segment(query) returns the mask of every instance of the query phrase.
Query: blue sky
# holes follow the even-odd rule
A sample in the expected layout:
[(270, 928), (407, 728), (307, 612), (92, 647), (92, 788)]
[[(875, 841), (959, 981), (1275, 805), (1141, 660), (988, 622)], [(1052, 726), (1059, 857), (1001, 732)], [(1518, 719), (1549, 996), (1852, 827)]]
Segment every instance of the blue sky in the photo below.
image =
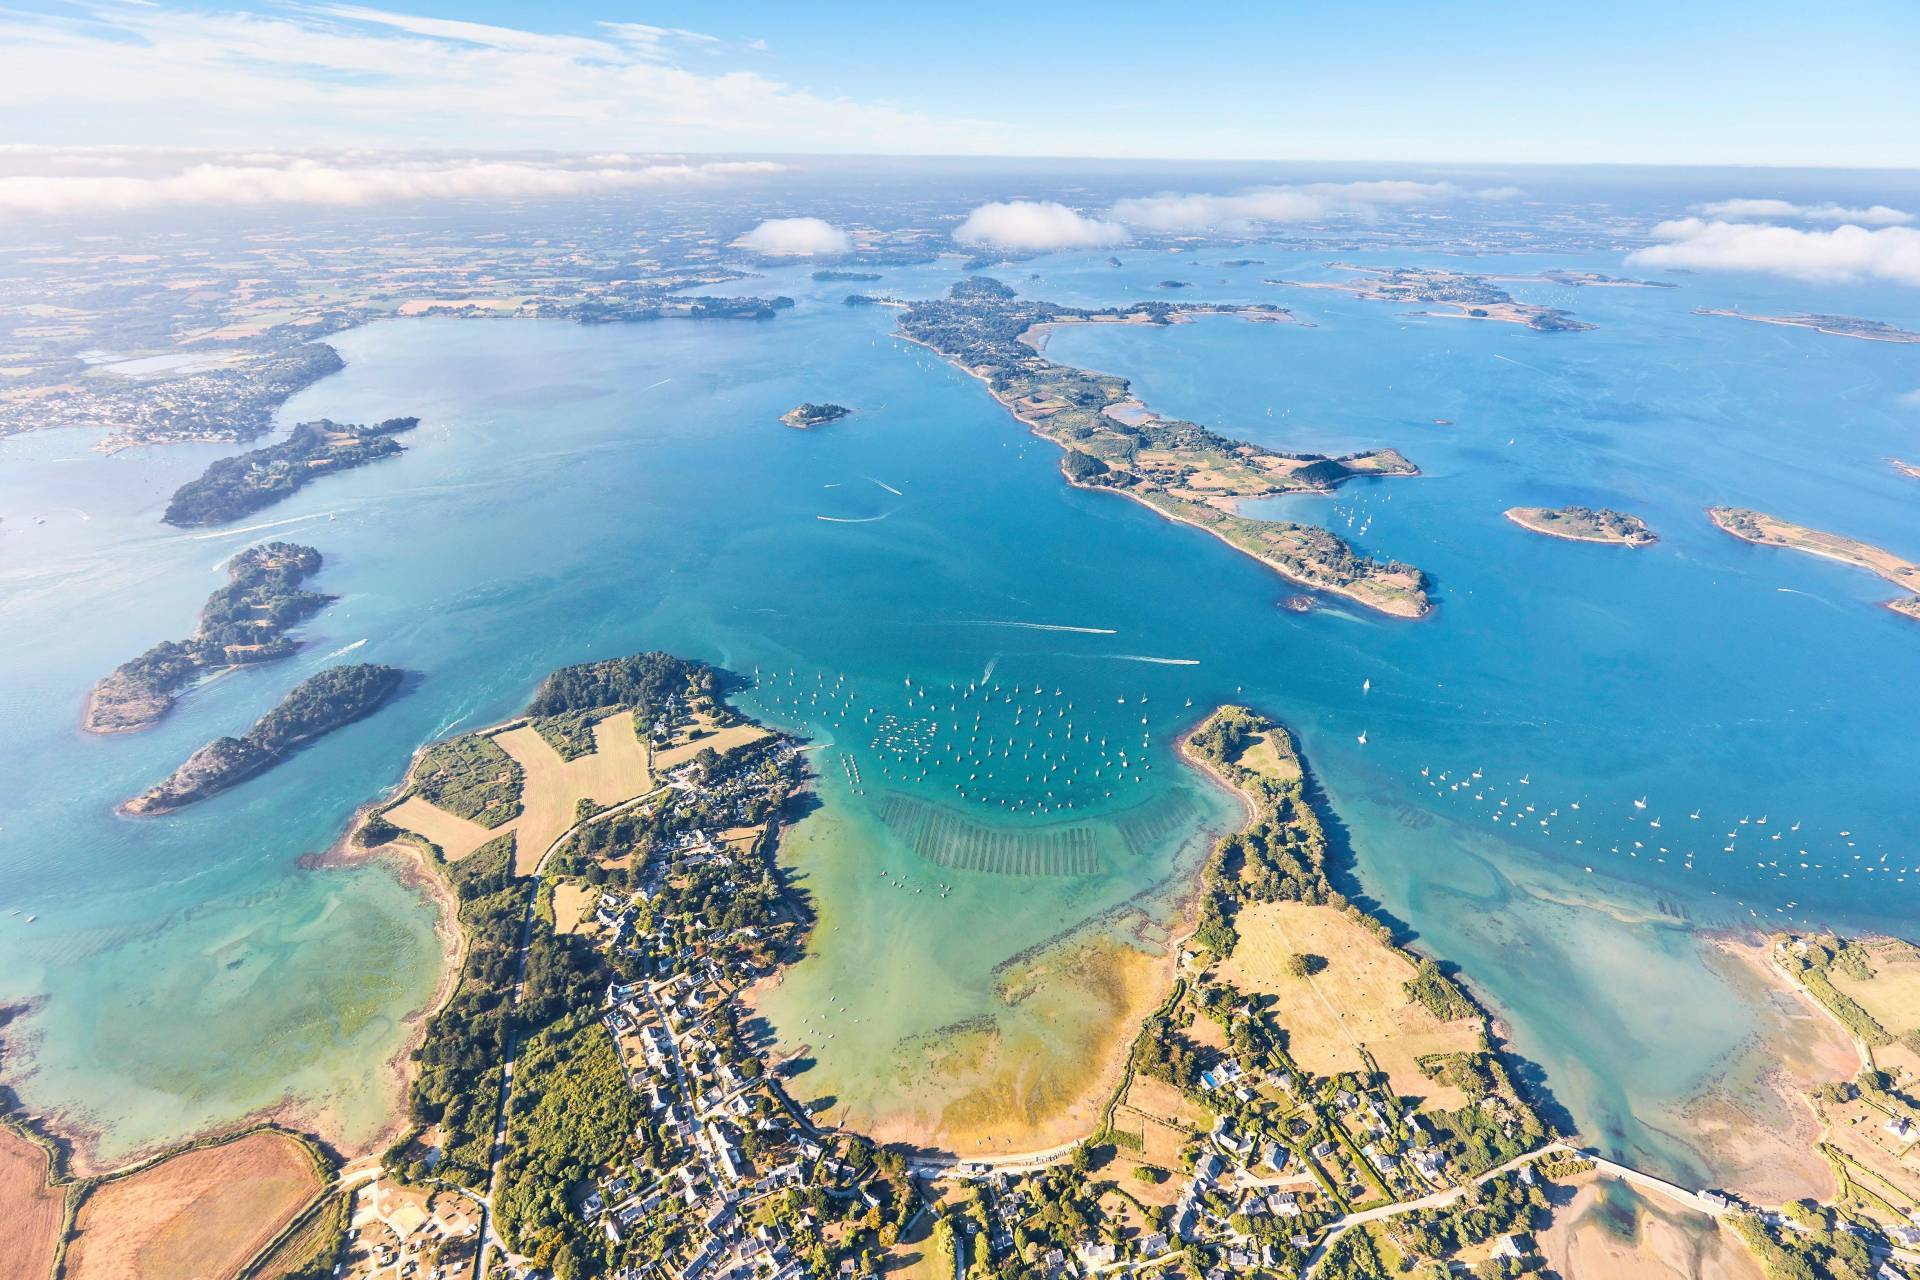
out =
[(0, 125), (8, 142), (294, 148), (298, 146), (1058, 155), (1348, 161), (1696, 163), (1920, 167), (1920, 7), (1910, 3), (1616, 3), (1604, 6), (1402, 3), (1221, 5), (976, 3), (935, 8), (892, 3), (531, 5), (498, 3), (78, 3), (0, 9)]

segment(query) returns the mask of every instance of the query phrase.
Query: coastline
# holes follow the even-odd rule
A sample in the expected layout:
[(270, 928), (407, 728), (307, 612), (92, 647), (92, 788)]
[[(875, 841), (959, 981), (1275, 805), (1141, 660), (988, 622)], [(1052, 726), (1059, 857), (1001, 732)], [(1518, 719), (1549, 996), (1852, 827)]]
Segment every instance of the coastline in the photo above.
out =
[[(405, 1041), (375, 1067), (379, 1088), (388, 1094), (386, 1122), (374, 1133), (357, 1141), (347, 1141), (330, 1104), (291, 1095), (231, 1120), (189, 1131), (167, 1141), (147, 1144), (113, 1160), (103, 1161), (98, 1153), (106, 1133), (96, 1124), (71, 1109), (31, 1115), (21, 1108), (8, 1113), (59, 1148), (74, 1177), (87, 1178), (110, 1177), (191, 1148), (217, 1142), (267, 1124), (313, 1140), (348, 1161), (380, 1151), (406, 1129), (405, 1096), (414, 1076), (413, 1056), (423, 1041), (427, 1023), (455, 994), (468, 942), (459, 924), (453, 888), (425, 849), (401, 839), (363, 850), (352, 841), (367, 819), (409, 787), (422, 750), (416, 750), (401, 781), (382, 798), (355, 811), (344, 833), (322, 853), (305, 855), (296, 862), (301, 870), (322, 871), (382, 863), (402, 886), (419, 894), (435, 911), (434, 931), (441, 944), (441, 965), (436, 985), (427, 1003), (397, 1019), (406, 1029)], [(31, 1059), (28, 1043), (0, 1028), (0, 1097), (17, 1074), (3, 1069), (8, 1056)], [(14, 1011), (32, 1011), (30, 1003)]]
[[(1920, 567), (1882, 548), (1846, 536), (1799, 525), (1762, 512), (1726, 507), (1706, 507), (1711, 522), (1725, 533), (1751, 545), (1792, 551), (1840, 563), (1872, 574), (1909, 594), (1881, 603), (1882, 607), (1904, 616), (1920, 619)], [(1735, 526), (1735, 521), (1746, 516), (1762, 524), (1752, 533)], [(1827, 545), (1809, 539), (1828, 539)]]
[(1528, 518), (1528, 513), (1535, 509), (1516, 507), (1503, 512), (1504, 517), (1518, 526), (1541, 535), (1567, 541), (1638, 548), (1651, 545), (1658, 541), (1658, 536), (1650, 534), (1645, 540), (1580, 534), (1539, 524)]
[[(1203, 826), (1194, 835), (1206, 837), (1205, 848), (1186, 867), (1178, 858), (1165, 879), (1008, 961), (996, 973), (996, 986), (1009, 1007), (1068, 995), (1061, 987), (1072, 985), (1071, 1005), (1083, 1005), (1090, 987), (1116, 988), (1122, 993), (1070, 1095), (1033, 1122), (1002, 1116), (981, 1117), (968, 1126), (950, 1122), (946, 1114), (978, 1094), (973, 1078), (953, 1094), (884, 1114), (822, 1115), (820, 1127), (855, 1132), (878, 1143), (906, 1145), (920, 1157), (1017, 1167), (1055, 1162), (1101, 1129), (1107, 1102), (1125, 1079), (1142, 1022), (1166, 1000), (1179, 978), (1180, 956), (1197, 925), (1200, 881), (1219, 835)], [(1258, 820), (1258, 810), (1251, 798), (1190, 749), (1189, 740), (1205, 716), (1180, 731), (1178, 755), (1219, 792), (1238, 802), (1241, 831)], [(788, 979), (791, 963), (741, 989), (735, 997), (752, 1016), (763, 1017), (762, 1003)], [(769, 1060), (770, 1065), (808, 1056), (810, 1045), (797, 1043)], [(1141, 944), (1146, 930), (1166, 934), (1157, 954)], [(1143, 900), (1163, 893), (1168, 907), (1164, 914), (1150, 910)], [(1106, 983), (1075, 971), (1079, 964), (1089, 964)], [(782, 860), (783, 871), (792, 872), (796, 865)], [(982, 1140), (990, 1132), (1008, 1141)]]
[[(1080, 482), (1062, 471), (1062, 478), (1072, 487), (1083, 490), (1111, 493), (1131, 500), (1170, 522), (1194, 528), (1214, 538), (1238, 553), (1256, 561), (1287, 581), (1308, 590), (1341, 597), (1370, 610), (1392, 617), (1414, 620), (1430, 615), (1435, 609), (1431, 602), (1419, 608), (1389, 607), (1347, 587), (1317, 583), (1297, 574), (1282, 564), (1232, 542), (1218, 530), (1198, 521), (1177, 515), (1128, 490)], [(1031, 434), (1058, 445), (1029, 417), (993, 387), (989, 379), (977, 371), (951, 359), (926, 342), (896, 330), (894, 336), (930, 351), (945, 363), (966, 373), (988, 390), (990, 396)], [(1050, 321), (1047, 326), (1069, 323), (1094, 323), (1090, 321)], [(1043, 326), (1031, 326), (1027, 332)]]

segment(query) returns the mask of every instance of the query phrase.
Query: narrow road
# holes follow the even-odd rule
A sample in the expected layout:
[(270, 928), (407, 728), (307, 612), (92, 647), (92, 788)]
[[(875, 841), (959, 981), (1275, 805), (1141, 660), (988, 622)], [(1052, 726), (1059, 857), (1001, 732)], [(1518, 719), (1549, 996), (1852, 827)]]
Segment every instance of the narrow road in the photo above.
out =
[[(504, 1255), (507, 1247), (495, 1228), (494, 1203), (509, 1136), (510, 1102), (520, 1039), (510, 1016), (490, 1157), (489, 1178), (485, 1194), (480, 1197), (480, 1256), (484, 1258), (487, 1243), (495, 1244)], [(579, 820), (557, 836), (541, 854), (529, 876), (530, 888), (515, 951), (511, 1008), (516, 1014), (523, 1000), (526, 963), (544, 869), (556, 852), (581, 829), (616, 815), (657, 796), (665, 787), (657, 787)], [(484, 1263), (476, 1261), (476, 1275), (484, 1279)]]
[(1477, 1186), (1536, 1160), (1557, 1155), (1590, 1161), (1601, 1174), (1616, 1178), (1675, 1203), (1681, 1207), (1714, 1218), (1724, 1216), (1730, 1209), (1706, 1200), (1702, 1194), (1672, 1182), (1619, 1163), (1561, 1141), (1555, 1141), (1477, 1176), (1471, 1184), (1464, 1184), (1411, 1201), (1400, 1202), (1344, 1216), (1330, 1224), (1327, 1235), (1309, 1256), (1301, 1272), (1302, 1280), (1309, 1278), (1335, 1240), (1348, 1229), (1421, 1210), (1447, 1207), (1464, 1196), (1469, 1186)]

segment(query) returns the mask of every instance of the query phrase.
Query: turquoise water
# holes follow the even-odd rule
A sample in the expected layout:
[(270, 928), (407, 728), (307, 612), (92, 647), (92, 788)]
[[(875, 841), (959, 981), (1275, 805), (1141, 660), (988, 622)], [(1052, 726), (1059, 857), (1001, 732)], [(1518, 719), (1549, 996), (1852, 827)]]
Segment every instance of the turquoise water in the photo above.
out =
[[(1060, 258), (1007, 276), (1038, 296), (1106, 304), (1175, 274), (1202, 296), (1286, 302), (1318, 327), (1207, 321), (1163, 331), (1092, 327), (1055, 333), (1054, 356), (1130, 375), (1148, 403), (1269, 444), (1326, 450), (1392, 443), (1427, 473), (1280, 505), (1435, 575), (1440, 611), (1418, 624), (1275, 607), (1291, 589), (1245, 558), (1129, 503), (1061, 485), (1053, 447), (1025, 435), (970, 379), (888, 336), (894, 318), (792, 271), (738, 286), (800, 299), (778, 322), (585, 328), (530, 322), (390, 321), (339, 337), (349, 367), (291, 403), (283, 418), (422, 416), (404, 457), (317, 484), (235, 532), (180, 534), (156, 523), (167, 493), (217, 449), (99, 458), (70, 432), (2, 443), (0, 763), (17, 799), (1, 838), (0, 997), (37, 1000), (24, 1100), (105, 1130), (108, 1156), (300, 1095), (330, 1106), (343, 1133), (369, 1136), (381, 1119), (380, 1064), (435, 984), (433, 913), (383, 868), (300, 870), (428, 739), (508, 715), (551, 666), (640, 648), (667, 647), (758, 675), (746, 707), (819, 740), (823, 807), (791, 839), (824, 923), (813, 955), (767, 1007), (778, 1033), (815, 1062), (801, 1090), (882, 1111), (899, 1100), (898, 1045), (997, 1007), (994, 976), (1008, 958), (1138, 894), (1160, 912), (1173, 874), (1233, 811), (1177, 765), (1170, 744), (1208, 705), (1238, 697), (1293, 724), (1341, 813), (1361, 892), (1470, 974), (1583, 1129), (1638, 1160), (1708, 1177), (1670, 1115), (1749, 1035), (1751, 1020), (1699, 960), (1698, 928), (1808, 920), (1902, 929), (1920, 885), (1908, 836), (1920, 628), (1873, 605), (1891, 589), (1844, 567), (1744, 546), (1710, 527), (1702, 506), (1748, 504), (1920, 556), (1913, 487), (1884, 458), (1914, 451), (1913, 350), (1690, 314), (1695, 305), (1844, 310), (1914, 324), (1911, 299), (1687, 279), (1678, 291), (1514, 288), (1602, 326), (1592, 334), (1540, 335), (1259, 283), (1324, 270), (1273, 252), (1248, 269), (1130, 253), (1123, 269)], [(183, 633), (228, 554), (266, 535), (310, 540), (328, 557), (317, 586), (342, 598), (307, 627), (300, 656), (199, 689), (153, 732), (101, 740), (74, 728), (91, 680), (156, 639)], [(351, 652), (422, 674), (406, 698), (231, 793), (166, 819), (132, 822), (111, 811), (209, 736), (242, 728), (328, 655)], [(1501, 519), (1507, 505), (1616, 504), (1645, 514), (1664, 540), (1637, 553), (1547, 541)], [(850, 404), (855, 416), (813, 433), (779, 427), (777, 414), (807, 398)], [(934, 267), (888, 271), (885, 289), (930, 294), (953, 277)]]

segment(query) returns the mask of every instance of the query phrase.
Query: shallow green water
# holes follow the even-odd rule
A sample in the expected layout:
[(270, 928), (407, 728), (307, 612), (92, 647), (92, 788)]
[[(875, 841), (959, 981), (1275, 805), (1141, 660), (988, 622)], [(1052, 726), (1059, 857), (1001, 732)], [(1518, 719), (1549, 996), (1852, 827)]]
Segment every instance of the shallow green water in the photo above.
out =
[[(217, 450), (98, 459), (72, 434), (0, 443), (0, 496), (7, 508), (0, 759), (19, 802), (0, 829), (2, 995), (39, 1000), (25, 1101), (106, 1128), (112, 1155), (301, 1094), (329, 1100), (356, 1134), (378, 1126), (378, 1067), (434, 984), (431, 913), (381, 869), (303, 872), (295, 859), (332, 841), (355, 805), (398, 780), (415, 745), (511, 713), (552, 666), (647, 647), (673, 648), (759, 677), (743, 706), (821, 741), (823, 812), (801, 824), (789, 846), (822, 913), (816, 952), (766, 1006), (779, 1035), (814, 1059), (802, 1089), (883, 1111), (901, 1096), (897, 1048), (912, 1037), (1003, 1008), (993, 974), (1013, 956), (1163, 881), (1233, 810), (1179, 767), (1170, 743), (1214, 702), (1239, 697), (1294, 725), (1345, 823), (1361, 891), (1472, 977), (1585, 1130), (1640, 1160), (1702, 1173), (1660, 1119), (1746, 1037), (1747, 1020), (1697, 959), (1693, 927), (1801, 920), (1898, 926), (1920, 888), (1907, 831), (1920, 630), (1871, 605), (1889, 592), (1842, 567), (1750, 549), (1705, 525), (1707, 503), (1747, 503), (1920, 555), (1909, 484), (1882, 464), (1912, 432), (1910, 359), (1898, 349), (1691, 315), (1692, 306), (1777, 300), (1704, 281), (1670, 292), (1585, 290), (1568, 303), (1602, 329), (1556, 337), (1275, 292), (1260, 277), (1316, 269), (1269, 254), (1263, 266), (1193, 272), (1200, 295), (1296, 302), (1318, 328), (1204, 322), (1170, 330), (1066, 329), (1052, 354), (1130, 375), (1149, 403), (1267, 443), (1326, 449), (1393, 443), (1427, 473), (1284, 506), (1436, 574), (1440, 612), (1418, 624), (1274, 607), (1290, 589), (1244, 557), (1123, 501), (1062, 486), (1052, 446), (1028, 438), (967, 378), (887, 336), (892, 320), (794, 272), (750, 284), (801, 298), (778, 322), (585, 328), (516, 322), (394, 322), (341, 336), (348, 369), (299, 397), (285, 418), (423, 416), (404, 457), (315, 485), (240, 531), (182, 535), (156, 523), (166, 494)], [(317, 585), (338, 595), (293, 661), (215, 682), (143, 736), (86, 739), (73, 728), (90, 681), (159, 638), (183, 633), (227, 554), (265, 535), (310, 540), (329, 558)], [(351, 652), (421, 673), (414, 692), (255, 782), (167, 819), (130, 823), (110, 811), (211, 735), (240, 729), (328, 655)], [(1506, 505), (1611, 502), (1646, 514), (1664, 541), (1635, 554), (1548, 541), (1504, 522)], [(1044, 261), (1027, 290), (1068, 302), (1139, 297), (1167, 266), (1144, 254), (1126, 268)], [(781, 428), (777, 414), (808, 398), (853, 405), (854, 417), (812, 433)], [(952, 277), (932, 268), (888, 272), (889, 290), (930, 294)]]

